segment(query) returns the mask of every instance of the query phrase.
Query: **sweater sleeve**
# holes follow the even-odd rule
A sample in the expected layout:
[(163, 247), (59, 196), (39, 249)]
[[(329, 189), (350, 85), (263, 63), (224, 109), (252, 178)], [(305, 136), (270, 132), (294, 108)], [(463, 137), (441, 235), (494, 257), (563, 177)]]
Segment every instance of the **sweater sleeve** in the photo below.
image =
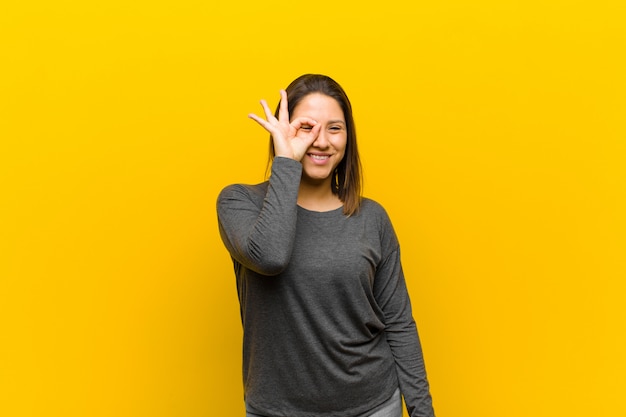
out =
[(251, 195), (251, 187), (240, 185), (232, 185), (225, 188), (218, 197), (217, 208), (219, 229), (223, 242), (233, 258), (245, 267), (263, 275), (276, 275), (283, 271), (289, 262), (295, 236), (297, 215), (297, 198), (302, 168), (299, 162), (286, 158), (277, 157), (273, 161), (271, 175), (265, 196), (261, 199)]
[(412, 310), (400, 260), (400, 250), (392, 230), (391, 233), (395, 248), (382, 260), (377, 269), (374, 287), (375, 297), (384, 314), (386, 336), (395, 360), (400, 389), (403, 395), (408, 413), (410, 417), (435, 417), (424, 362), (421, 346), (415, 322), (412, 316)]

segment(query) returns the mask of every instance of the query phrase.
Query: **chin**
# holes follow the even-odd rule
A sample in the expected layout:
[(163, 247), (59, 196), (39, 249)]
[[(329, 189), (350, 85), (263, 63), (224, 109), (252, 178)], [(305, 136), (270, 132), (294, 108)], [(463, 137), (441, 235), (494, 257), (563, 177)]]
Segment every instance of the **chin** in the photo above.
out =
[(303, 164), (303, 174), (309, 177), (313, 178), (317, 178), (319, 179), (329, 177), (332, 172), (331, 166), (316, 166), (312, 164)]
[(312, 183), (323, 183), (329, 181), (331, 177), (331, 173), (309, 173), (305, 172), (304, 174), (303, 172), (303, 180), (305, 180)]

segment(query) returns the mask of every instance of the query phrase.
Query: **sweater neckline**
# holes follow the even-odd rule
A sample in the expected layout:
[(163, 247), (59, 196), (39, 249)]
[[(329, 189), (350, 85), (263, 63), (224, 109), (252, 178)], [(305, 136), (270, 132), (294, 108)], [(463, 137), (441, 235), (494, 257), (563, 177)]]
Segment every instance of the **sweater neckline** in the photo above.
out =
[(310, 210), (303, 207), (297, 204), (298, 212), (306, 214), (311, 216), (324, 217), (329, 216), (333, 216), (339, 213), (343, 214), (343, 205), (335, 209), (330, 210), (326, 211), (320, 211)]

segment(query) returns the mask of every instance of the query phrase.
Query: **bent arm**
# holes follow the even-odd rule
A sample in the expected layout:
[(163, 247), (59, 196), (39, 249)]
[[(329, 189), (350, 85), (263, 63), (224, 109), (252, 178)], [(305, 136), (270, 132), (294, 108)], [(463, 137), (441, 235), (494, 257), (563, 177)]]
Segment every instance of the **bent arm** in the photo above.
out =
[(263, 275), (277, 275), (288, 265), (295, 236), (297, 213), (297, 198), (302, 169), (301, 163), (287, 158), (276, 157), (273, 162), (268, 188), (265, 197), (254, 198), (246, 187), (239, 185), (228, 186), (219, 194), (217, 206), (219, 228), (223, 242), (233, 258), (245, 267)]

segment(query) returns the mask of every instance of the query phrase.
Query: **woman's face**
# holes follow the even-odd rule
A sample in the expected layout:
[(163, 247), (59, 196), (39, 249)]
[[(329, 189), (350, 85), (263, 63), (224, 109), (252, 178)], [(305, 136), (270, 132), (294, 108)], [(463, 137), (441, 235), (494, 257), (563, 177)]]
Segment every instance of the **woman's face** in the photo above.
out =
[[(347, 140), (347, 130), (343, 110), (335, 99), (320, 93), (312, 93), (302, 98), (289, 117), (293, 118), (306, 116), (318, 122), (321, 126), (319, 134), (307, 151), (302, 160), (303, 170), (302, 180), (314, 184), (330, 183), (332, 173), (344, 157)], [(305, 129), (311, 129), (305, 125)]]

